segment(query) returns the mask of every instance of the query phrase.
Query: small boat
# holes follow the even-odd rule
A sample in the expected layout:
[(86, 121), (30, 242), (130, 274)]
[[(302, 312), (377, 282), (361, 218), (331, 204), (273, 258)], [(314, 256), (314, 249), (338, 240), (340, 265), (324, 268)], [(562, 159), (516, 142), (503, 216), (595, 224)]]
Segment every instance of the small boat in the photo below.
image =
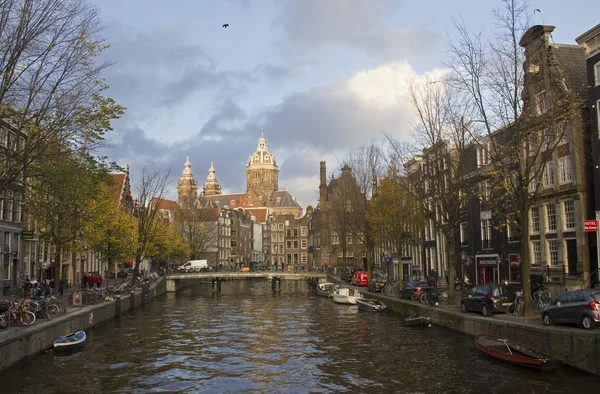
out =
[(327, 282), (321, 282), (323, 283), (318, 283), (316, 287), (316, 291), (318, 295), (326, 297), (330, 297), (334, 294), (333, 293), (337, 286), (335, 283)]
[(431, 323), (431, 318), (429, 317), (415, 316), (410, 316), (404, 319), (405, 323), (405, 325), (409, 326), (428, 325)]
[(86, 335), (84, 331), (79, 331), (77, 332), (71, 333), (65, 336), (61, 337), (54, 341), (54, 351), (63, 351), (75, 349), (82, 347), (86, 339)]
[(560, 360), (554, 357), (547, 355), (520, 343), (510, 340), (487, 334), (476, 334), (475, 339), (476, 347), (486, 354), (500, 360), (505, 361), (517, 365), (529, 367), (544, 370), (554, 369), (560, 367)]
[(357, 288), (351, 287), (343, 287), (335, 290), (332, 296), (334, 302), (342, 304), (356, 304), (356, 299), (364, 297)]
[(358, 298), (357, 300), (356, 298), (356, 303), (360, 311), (361, 310), (372, 312), (382, 312), (386, 310), (387, 306), (378, 300), (372, 299), (362, 298)]

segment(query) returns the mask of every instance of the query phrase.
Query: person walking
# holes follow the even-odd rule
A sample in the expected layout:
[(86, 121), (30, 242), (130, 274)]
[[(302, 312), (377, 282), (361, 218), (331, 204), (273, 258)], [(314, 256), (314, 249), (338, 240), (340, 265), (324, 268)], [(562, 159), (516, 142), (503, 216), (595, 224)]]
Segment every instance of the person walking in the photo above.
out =
[(86, 282), (89, 288), (92, 288), (94, 283), (94, 278), (91, 273), (88, 273), (87, 277), (86, 278)]
[(61, 298), (63, 296), (64, 288), (64, 281), (62, 277), (61, 277), (58, 282), (58, 293)]
[(102, 283), (102, 278), (100, 274), (98, 273), (95, 278), (95, 283), (96, 281), (97, 288), (100, 288)]

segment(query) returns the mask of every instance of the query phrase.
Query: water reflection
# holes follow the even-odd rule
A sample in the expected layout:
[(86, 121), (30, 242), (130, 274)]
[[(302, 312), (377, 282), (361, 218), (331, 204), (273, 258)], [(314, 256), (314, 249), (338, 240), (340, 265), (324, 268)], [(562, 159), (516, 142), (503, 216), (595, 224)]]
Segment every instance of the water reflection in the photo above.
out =
[(404, 327), (402, 316), (391, 313), (380, 315), (359, 312), (356, 307), (338, 305), (313, 293), (303, 281), (282, 281), (282, 293), (274, 295), (267, 280), (223, 282), (223, 296), (214, 296), (207, 284), (168, 295), (132, 314), (90, 330), (86, 346), (82, 352), (59, 358), (48, 352), (0, 375), (5, 393), (88, 392), (140, 393), (155, 392), (213, 392), (223, 393), (246, 392), (270, 393), (279, 392), (349, 392), (502, 393), (506, 392), (541, 393), (585, 392), (596, 383), (596, 379), (570, 370), (544, 374), (502, 364), (480, 355), (470, 337), (440, 328)]

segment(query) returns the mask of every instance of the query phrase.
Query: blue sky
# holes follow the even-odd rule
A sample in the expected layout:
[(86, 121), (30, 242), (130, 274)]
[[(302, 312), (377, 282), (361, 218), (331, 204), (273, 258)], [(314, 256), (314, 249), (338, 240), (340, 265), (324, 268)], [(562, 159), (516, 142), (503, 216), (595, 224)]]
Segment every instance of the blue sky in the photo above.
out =
[[(501, 6), (500, 1), (448, 0), (413, 1), (391, 0), (175, 0), (169, 2), (152, 0), (94, 0), (105, 28), (102, 33), (110, 47), (102, 56), (114, 64), (104, 74), (110, 88), (108, 94), (128, 109), (123, 118), (115, 122), (106, 154), (120, 164), (131, 163), (134, 186), (142, 167), (170, 172), (170, 197), (176, 200), (176, 186), (188, 152), (196, 180), (203, 185), (212, 159), (224, 192), (245, 192), (245, 163), (256, 148), (262, 127), (270, 150), (276, 155), (280, 170), (280, 189), (287, 188), (304, 207), (317, 203), (319, 162), (326, 159), (329, 173), (336, 172), (343, 154), (373, 138), (380, 139), (385, 133), (408, 139), (414, 114), (406, 101), (406, 80), (441, 69), (447, 57), (446, 42), (454, 34), (451, 17), (462, 17), (473, 30), (488, 34), (495, 27), (491, 9)], [(541, 10), (533, 15), (532, 24), (549, 24), (557, 26), (552, 36), (556, 43), (575, 44), (574, 38), (600, 22), (596, 13), (581, 11), (589, 8), (590, 1), (530, 0), (529, 7)]]

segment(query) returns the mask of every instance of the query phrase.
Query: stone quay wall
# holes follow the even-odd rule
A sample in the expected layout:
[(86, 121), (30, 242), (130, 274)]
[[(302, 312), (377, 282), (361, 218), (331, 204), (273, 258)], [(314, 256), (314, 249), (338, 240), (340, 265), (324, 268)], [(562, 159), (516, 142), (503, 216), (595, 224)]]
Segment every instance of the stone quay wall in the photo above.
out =
[(122, 296), (118, 296), (115, 300), (94, 305), (72, 308), (65, 314), (48, 321), (37, 323), (33, 326), (16, 329), (8, 329), (4, 332), (0, 331), (0, 371), (8, 368), (28, 358), (41, 353), (53, 347), (54, 341), (59, 337), (81, 330), (87, 330), (97, 325), (119, 316), (139, 306), (152, 301), (156, 297), (166, 293), (166, 282), (165, 277), (160, 277), (157, 281), (149, 286), (145, 291), (141, 290)]

